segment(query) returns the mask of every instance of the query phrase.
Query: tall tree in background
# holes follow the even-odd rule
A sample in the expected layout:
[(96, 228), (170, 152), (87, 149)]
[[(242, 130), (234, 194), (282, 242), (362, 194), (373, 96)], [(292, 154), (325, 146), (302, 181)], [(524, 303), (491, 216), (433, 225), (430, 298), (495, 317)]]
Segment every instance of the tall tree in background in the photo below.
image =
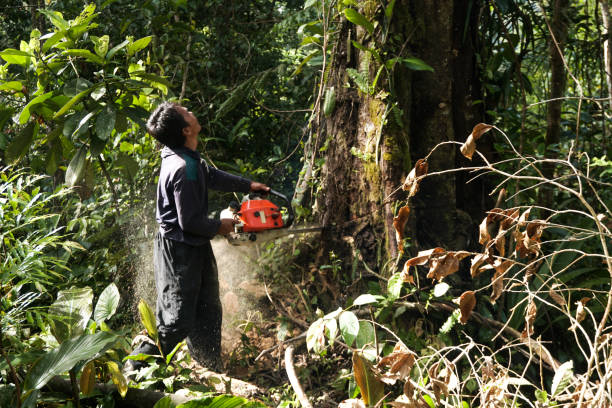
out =
[[(566, 72), (563, 52), (567, 38), (568, 32), (568, 21), (567, 14), (569, 10), (569, 0), (554, 0), (551, 4), (551, 11), (552, 17), (549, 25), (550, 33), (549, 45), (550, 65), (550, 84), (549, 99), (547, 111), (547, 120), (545, 144), (545, 155), (549, 158), (553, 158), (557, 156), (555, 152), (555, 145), (559, 143), (561, 130), (561, 121), (563, 98), (566, 88)], [(552, 202), (552, 192), (549, 190), (543, 190), (541, 195), (542, 205), (546, 207), (550, 207)], [(543, 169), (545, 177), (550, 178), (553, 176), (554, 168), (550, 165), (545, 165)]]
[[(315, 119), (312, 140), (306, 151), (307, 166), (303, 174), (319, 174), (308, 167), (320, 153), (326, 161), (320, 170), (316, 210), (325, 229), (321, 254), (325, 258), (331, 250), (358, 251), (369, 266), (379, 271), (385, 260), (379, 254), (387, 252), (395, 258), (398, 246), (393, 223), (398, 201), (406, 197), (400, 189), (403, 179), (415, 163), (438, 143), (451, 140), (463, 140), (482, 116), (472, 101), (481, 97), (475, 60), (478, 3), (448, 0), (430, 1), (397, 0), (378, 4), (367, 2), (340, 11), (341, 17), (328, 66), (323, 67), (323, 85), (325, 97)], [(478, 211), (479, 195), (457, 188), (455, 177), (445, 177), (422, 183), (418, 201), (414, 202), (408, 229), (414, 245), (462, 248), (467, 247), (469, 232), (463, 232), (471, 219), (465, 209)], [(444, 170), (456, 165), (455, 148), (443, 147), (429, 158), (429, 169)], [(319, 9), (324, 28), (336, 8), (323, 1)]]

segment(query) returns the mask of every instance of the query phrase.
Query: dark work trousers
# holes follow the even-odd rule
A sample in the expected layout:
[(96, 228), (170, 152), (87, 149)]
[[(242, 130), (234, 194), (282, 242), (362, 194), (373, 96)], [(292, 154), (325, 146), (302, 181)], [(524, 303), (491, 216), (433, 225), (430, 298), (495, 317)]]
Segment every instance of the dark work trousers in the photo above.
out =
[(164, 355), (170, 353), (176, 345), (185, 338), (192, 357), (201, 365), (211, 368), (220, 363), (221, 341), (222, 308), (219, 296), (219, 287), (217, 266), (211, 246), (209, 241), (199, 246), (194, 246), (164, 238), (158, 231), (155, 239), (154, 254), (155, 277), (157, 293), (156, 316), (160, 342)]

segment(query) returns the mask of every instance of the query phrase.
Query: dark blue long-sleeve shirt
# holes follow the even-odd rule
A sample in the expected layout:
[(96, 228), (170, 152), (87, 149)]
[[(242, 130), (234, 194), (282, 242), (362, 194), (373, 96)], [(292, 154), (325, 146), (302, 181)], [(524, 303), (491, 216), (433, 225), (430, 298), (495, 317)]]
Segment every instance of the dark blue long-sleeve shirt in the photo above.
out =
[(220, 225), (220, 220), (208, 218), (208, 188), (229, 192), (239, 192), (248, 193), (250, 189), (250, 180), (208, 166), (200, 157), (199, 153), (185, 147), (171, 149), (165, 146), (162, 150), (162, 161), (157, 190), (157, 205), (156, 218), (161, 234), (166, 238), (192, 245), (200, 245), (211, 239), (218, 232)]

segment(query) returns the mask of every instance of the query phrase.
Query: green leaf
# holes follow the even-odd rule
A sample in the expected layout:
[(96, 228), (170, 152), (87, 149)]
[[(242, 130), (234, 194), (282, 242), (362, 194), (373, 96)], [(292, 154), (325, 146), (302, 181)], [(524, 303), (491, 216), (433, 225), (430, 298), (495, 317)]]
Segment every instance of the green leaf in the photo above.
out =
[(64, 51), (64, 55), (65, 54), (76, 57), (80, 57), (84, 58), (89, 61), (95, 63), (99, 65), (105, 65), (105, 60), (88, 50), (84, 49), (69, 49)]
[(145, 300), (141, 299), (138, 305), (138, 308), (141, 320), (146, 329), (149, 336), (152, 339), (157, 343), (158, 335), (155, 316), (152, 310)]
[(430, 408), (436, 408), (435, 403), (433, 399), (430, 395), (426, 394), (422, 395), (423, 400), (427, 403)]
[(355, 340), (355, 348), (362, 348), (367, 344), (373, 345), (375, 341), (375, 332), (374, 327), (371, 322), (365, 321), (359, 321), (359, 331)]
[(350, 8), (345, 8), (344, 13), (345, 17), (351, 22), (357, 25), (364, 27), (368, 32), (371, 35), (374, 29), (373, 24), (364, 16), (358, 12), (354, 9)]
[(334, 87), (330, 87), (326, 92), (324, 103), (324, 114), (325, 116), (329, 116), (333, 113), (335, 106), (336, 98), (335, 91)]
[(68, 22), (64, 20), (61, 12), (43, 8), (37, 10), (42, 14), (46, 15), (50, 22), (57, 28), (61, 31), (66, 31), (69, 27)]
[(305, 65), (316, 55), (321, 53), (322, 52), (318, 49), (317, 49), (304, 58), (298, 66), (291, 75), (291, 77), (292, 77), (300, 73)]
[(339, 321), (340, 331), (345, 343), (350, 347), (353, 343), (357, 336), (359, 332), (359, 322), (355, 314), (349, 311), (346, 311), (341, 313), (339, 317)]
[(83, 145), (77, 152), (74, 156), (70, 162), (65, 175), (66, 184), (71, 187), (75, 185), (81, 179), (84, 174), (86, 167), (86, 161), (87, 147)]
[(108, 35), (104, 35), (101, 37), (93, 36), (89, 36), (94, 44), (94, 50), (96, 54), (100, 57), (104, 58), (105, 57), (107, 52), (108, 52), (109, 42), (109, 37)]
[(72, 136), (84, 134), (87, 130), (89, 126), (88, 127), (88, 123), (91, 118), (94, 114), (94, 112), (89, 112), (80, 120), (75, 130), (73, 131)]
[(37, 122), (31, 121), (21, 132), (8, 146), (5, 152), (5, 158), (8, 163), (13, 164), (19, 161), (27, 152), (38, 131), (39, 126)]
[(92, 313), (93, 290), (87, 286), (83, 288), (72, 288), (58, 292), (57, 299), (49, 308), (49, 314), (53, 317), (52, 333), (60, 344), (66, 340), (82, 334)]
[(10, 91), (14, 91), (21, 92), (23, 88), (23, 86), (22, 82), (18, 81), (7, 81), (9, 82), (4, 82), (0, 83), (0, 91), (6, 91), (6, 90)]
[(434, 72), (434, 69), (430, 66), (420, 59), (412, 57), (410, 58), (402, 58), (400, 61), (406, 65), (409, 68), (413, 70), (422, 71), (427, 71)]
[(126, 378), (120, 370), (117, 363), (113, 361), (107, 361), (106, 365), (111, 375), (112, 382), (117, 386), (117, 389), (121, 397), (124, 398), (127, 393), (128, 389), (128, 384)]
[(551, 391), (550, 396), (554, 397), (563, 391), (570, 383), (572, 379), (573, 375), (573, 363), (571, 360), (562, 364), (555, 372), (552, 382), (551, 387)]
[(57, 111), (53, 117), (53, 119), (56, 119), (61, 116), (69, 110), (72, 106), (83, 98), (86, 94), (90, 92), (90, 88), (79, 93), (73, 97), (58, 111)]
[(114, 315), (116, 311), (119, 304), (120, 298), (119, 291), (115, 283), (110, 283), (104, 290), (100, 295), (94, 311), (94, 320), (99, 323), (99, 322), (107, 320)]
[(393, 15), (393, 11), (396, 1), (397, 0), (391, 0), (385, 9), (385, 17), (386, 15), (387, 19), (391, 19)]
[(52, 350), (39, 359), (31, 368), (24, 382), (24, 387), (26, 391), (37, 389), (41, 389), (50, 379), (73, 368), (78, 362), (91, 360), (99, 354), (111, 346), (118, 338), (117, 336), (108, 332), (99, 332), (92, 335), (86, 334), (76, 338), (67, 340), (61, 344), (58, 348)]
[(323, 349), (324, 343), (324, 338), (322, 338), (324, 334), (325, 328), (325, 323), (323, 319), (319, 319), (310, 325), (307, 331), (306, 341), (308, 350), (312, 350), (313, 352), (318, 353)]
[(106, 142), (110, 136), (115, 126), (116, 116), (116, 110), (110, 105), (105, 106), (97, 116), (95, 125), (97, 137)]
[(19, 120), (20, 124), (26, 124), (29, 119), (31, 115), (30, 109), (36, 105), (37, 105), (42, 103), (48, 99), (53, 95), (53, 92), (48, 92), (38, 96), (31, 100), (23, 109), (19, 116)]
[(96, 101), (100, 100), (106, 93), (106, 87), (102, 86), (98, 86), (100, 87), (96, 87), (91, 93), (91, 97)]
[(372, 303), (377, 303), (380, 298), (370, 294), (362, 294), (354, 300), (353, 305), (354, 306), (359, 306)]
[(80, 77), (66, 82), (63, 88), (63, 94), (69, 97), (73, 97), (93, 87), (92, 83), (86, 79)]
[(24, 51), (9, 48), (0, 52), (0, 57), (5, 60), (9, 64), (13, 64), (25, 66), (30, 62), (30, 58), (34, 57), (31, 54)]
[[(62, 133), (64, 137), (69, 138), (73, 135), (79, 124), (82, 120), (88, 113), (84, 111), (78, 111), (73, 114), (64, 122), (63, 129)], [(82, 135), (86, 129), (81, 128), (81, 129), (77, 135), (78, 136)]]
[(403, 279), (400, 272), (393, 274), (389, 279), (387, 286), (387, 291), (391, 300), (399, 299), (403, 285)]
[(132, 181), (135, 177), (139, 168), (139, 166), (135, 159), (125, 153), (121, 153), (116, 160), (116, 164), (124, 170), (127, 176)]
[(157, 403), (152, 407), (155, 408), (175, 408), (175, 404), (173, 403), (171, 398), (168, 396), (167, 396), (157, 401)]
[(248, 401), (242, 397), (227, 395), (219, 395), (221, 396), (202, 398), (204, 399), (192, 400), (187, 402), (176, 407), (177, 408), (234, 408), (243, 407)]
[(130, 56), (143, 49), (148, 46), (152, 39), (152, 36), (148, 36), (139, 39), (128, 45), (128, 49), (127, 52), (128, 56)]
[(361, 92), (368, 94), (370, 93), (370, 87), (368, 82), (367, 73), (361, 72), (355, 69), (351, 68), (347, 68), (346, 71), (349, 76), (356, 84)]
[(106, 60), (110, 60), (114, 55), (117, 52), (121, 49), (123, 48), (131, 42), (128, 40), (126, 40), (114, 47), (107, 53), (105, 58)]

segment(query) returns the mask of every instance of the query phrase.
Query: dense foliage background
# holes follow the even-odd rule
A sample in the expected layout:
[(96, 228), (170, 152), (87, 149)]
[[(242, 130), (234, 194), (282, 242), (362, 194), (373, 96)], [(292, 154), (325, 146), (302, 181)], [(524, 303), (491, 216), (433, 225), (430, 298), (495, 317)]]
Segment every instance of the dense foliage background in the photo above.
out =
[[(180, 402), (161, 397), (187, 387), (201, 393), (194, 406), (307, 406), (309, 398), (315, 406), (401, 406), (405, 407), (530, 405), (553, 406), (569, 401), (583, 407), (609, 404), (611, 280), (612, 162), (609, 157), (612, 99), (609, 3), (598, 0), (410, 2), (406, 0), (208, 1), (74, 1), (8, 0), (0, 8), (0, 406), (174, 406)], [(247, 322), (228, 369), (250, 367), (242, 377), (267, 390), (257, 401), (213, 393), (220, 380), (194, 379), (189, 357), (179, 350), (129, 380), (121, 370), (142, 323), (153, 342), (157, 339), (151, 309), (134, 295), (133, 278), (156, 228), (152, 215), (160, 149), (143, 128), (149, 111), (161, 100), (175, 100), (191, 108), (202, 123), (201, 153), (212, 165), (268, 184), (293, 197), (298, 219), (325, 227), (319, 238), (282, 239), (261, 247), (253, 267), (266, 284), (265, 322)], [(297, 374), (309, 396), (289, 387), (280, 369), (280, 353), (253, 342), (267, 336), (275, 342), (306, 340)], [(230, 194), (211, 195), (213, 217), (231, 198)]]

